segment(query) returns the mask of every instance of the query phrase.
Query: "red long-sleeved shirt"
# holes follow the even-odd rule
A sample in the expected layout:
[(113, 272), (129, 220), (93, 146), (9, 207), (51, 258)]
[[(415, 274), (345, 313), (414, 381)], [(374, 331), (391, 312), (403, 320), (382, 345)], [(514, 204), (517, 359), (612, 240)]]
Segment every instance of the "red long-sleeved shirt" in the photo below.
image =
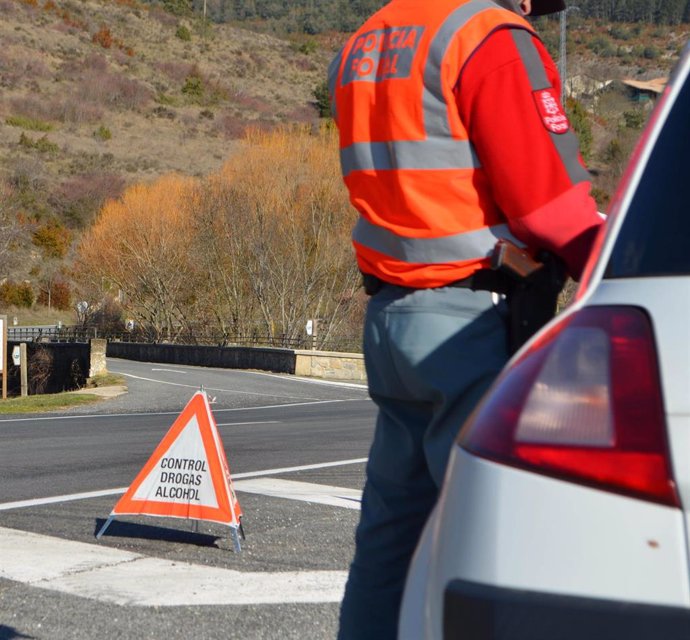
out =
[[(495, 201), (503, 212), (514, 235), (531, 248), (548, 250), (560, 256), (565, 262), (572, 277), (579, 278), (602, 220), (590, 192), (591, 184), (588, 180), (574, 183), (567, 169), (568, 163), (582, 162), (577, 148), (559, 149), (552, 138), (559, 134), (549, 130), (549, 116), (555, 112), (562, 121), (563, 108), (551, 102), (552, 111), (546, 112), (531, 84), (525, 64), (511, 33), (511, 29), (501, 29), (488, 37), (465, 66), (455, 90), (456, 101), (459, 113), (491, 185)], [(553, 89), (549, 94), (558, 97), (560, 90), (560, 80), (556, 66), (538, 38), (531, 38)]]

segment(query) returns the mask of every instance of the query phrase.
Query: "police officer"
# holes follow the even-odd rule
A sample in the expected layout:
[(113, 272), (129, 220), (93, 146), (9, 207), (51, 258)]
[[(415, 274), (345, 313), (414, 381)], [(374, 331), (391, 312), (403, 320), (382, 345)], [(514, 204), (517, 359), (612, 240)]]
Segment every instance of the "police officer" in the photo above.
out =
[(393, 0), (371, 17), (349, 40), (328, 69), (332, 108), (339, 129), (342, 175), (359, 218), (353, 233), (353, 244), (370, 298), (364, 327), (364, 350), (370, 395), (379, 408), (368, 464), (355, 552), (341, 609), (339, 639), (384, 640), (396, 637), (398, 613), (408, 564), (426, 519), (437, 498), (452, 442), (457, 431), (508, 359), (505, 302), (493, 293), (502, 287), (490, 269), (490, 254), (499, 237), (535, 250), (547, 250), (562, 258), (570, 275), (578, 279), (601, 221), (590, 193), (591, 182), (561, 103), (558, 70), (526, 17), (564, 10), (562, 0)]

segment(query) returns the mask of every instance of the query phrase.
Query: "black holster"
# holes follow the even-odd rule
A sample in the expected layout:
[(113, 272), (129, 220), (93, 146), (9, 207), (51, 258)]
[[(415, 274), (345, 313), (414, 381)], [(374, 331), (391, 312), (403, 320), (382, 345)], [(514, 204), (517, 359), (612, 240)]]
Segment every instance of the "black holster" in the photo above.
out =
[(563, 262), (552, 254), (544, 253), (538, 256), (538, 260), (544, 265), (527, 278), (516, 280), (507, 297), (510, 312), (509, 329), (509, 347), (511, 353), (515, 353), (526, 341), (555, 316), (557, 309), (558, 298), (566, 279), (566, 272)]

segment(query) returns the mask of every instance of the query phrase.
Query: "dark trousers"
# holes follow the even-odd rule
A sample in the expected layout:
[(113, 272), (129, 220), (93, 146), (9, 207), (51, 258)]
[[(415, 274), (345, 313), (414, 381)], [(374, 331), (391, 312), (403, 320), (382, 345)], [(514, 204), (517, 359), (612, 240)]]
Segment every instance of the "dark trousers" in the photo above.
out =
[(508, 359), (506, 327), (507, 309), (504, 301), (494, 305), (491, 293), (458, 288), (415, 290), (386, 286), (369, 301), (364, 332), (364, 352), (370, 395), (379, 408), (374, 438), (370, 452), (360, 520), (356, 533), (356, 548), (341, 609), (339, 640), (393, 640), (397, 634), (399, 608), (409, 563), (425, 522), (436, 501), (443, 478), (450, 449), (460, 427)]

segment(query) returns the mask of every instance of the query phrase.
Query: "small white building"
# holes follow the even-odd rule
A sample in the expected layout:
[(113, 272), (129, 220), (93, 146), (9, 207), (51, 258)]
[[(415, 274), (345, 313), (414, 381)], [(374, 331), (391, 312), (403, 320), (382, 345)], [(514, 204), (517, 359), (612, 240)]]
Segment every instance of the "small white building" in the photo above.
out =
[(565, 82), (565, 92), (567, 97), (571, 97), (575, 99), (580, 99), (584, 97), (589, 98), (593, 98), (612, 84), (614, 80), (598, 80), (584, 74), (579, 74), (567, 78)]

